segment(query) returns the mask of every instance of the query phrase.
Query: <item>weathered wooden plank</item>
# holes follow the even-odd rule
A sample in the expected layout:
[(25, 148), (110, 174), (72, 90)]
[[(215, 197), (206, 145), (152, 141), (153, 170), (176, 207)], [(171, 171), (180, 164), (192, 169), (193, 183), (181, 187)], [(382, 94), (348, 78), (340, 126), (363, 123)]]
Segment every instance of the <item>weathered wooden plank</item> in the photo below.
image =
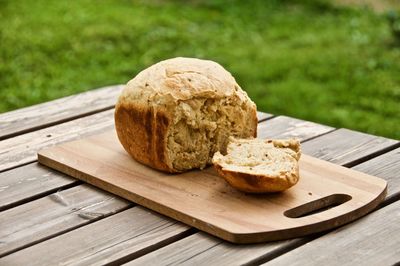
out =
[(273, 117), (273, 115), (268, 113), (260, 112), (262, 111), (257, 111), (257, 117), (259, 122), (260, 122)]
[(74, 119), (79, 117), (113, 108), (114, 105), (123, 87), (122, 85), (116, 85), (97, 89), (48, 102), (17, 110), (1, 114), (0, 115), (0, 140), (13, 136), (42, 128), (59, 123)]
[(316, 239), (311, 242), (268, 262), (266, 265), (334, 265), (393, 265), (400, 261), (400, 200), (385, 207), (354, 223), (348, 225)]
[[(205, 233), (199, 232), (174, 243), (173, 244), (174, 248), (172, 250), (169, 245), (165, 247), (134, 260), (131, 261), (123, 265), (129, 266), (136, 265), (157, 265), (161, 260), (164, 265), (179, 265), (177, 264), (186, 265), (195, 265), (191, 259), (205, 252), (211, 248), (215, 248), (223, 243), (220, 240)], [(249, 246), (256, 246), (254, 245), (234, 245), (237, 247), (247, 248), (247, 250)], [(218, 256), (225, 257), (225, 253), (222, 253)], [(235, 265), (239, 265), (241, 261), (236, 261)], [(226, 259), (226, 265), (230, 265)]]
[(113, 128), (114, 124), (113, 115), (115, 110), (109, 110), (81, 118), (57, 125), (21, 135), (6, 140), (0, 141), (0, 171), (2, 171), (35, 161), (37, 158), (37, 151), (43, 148), (89, 135), (102, 132)]
[(37, 163), (33, 163), (0, 173), (0, 211), (22, 203), (49, 193), (54, 192), (58, 189), (75, 184), (80, 182), (68, 176), (50, 169), (46, 167), (42, 166)]
[(351, 166), (361, 162), (386, 151), (394, 147), (399, 146), (399, 142), (395, 140), (384, 138), (346, 129), (339, 129), (322, 136), (308, 141), (306, 145), (303, 146), (303, 152), (309, 155), (338, 164), (347, 166)]
[[(201, 232), (192, 235), (174, 243), (169, 246), (167, 246), (124, 264), (125, 266), (142, 265), (159, 265), (161, 260), (163, 265), (241, 265), (249, 263), (248, 258), (251, 257), (259, 257), (272, 252), (276, 252), (282, 247), (294, 241), (286, 241), (272, 242), (264, 244), (242, 245), (237, 245), (225, 242), (222, 242), (218, 239)], [(169, 248), (173, 245), (173, 249)]]
[(81, 185), (76, 187), (55, 193), (48, 196), (8, 210), (4, 211), (0, 213), (0, 256), (1, 256), (59, 234), (112, 214), (129, 207), (131, 203), (109, 193), (103, 192), (88, 185)]
[(102, 265), (113, 262), (118, 264), (129, 259), (132, 259), (157, 248), (158, 246), (167, 244), (186, 234), (190, 229), (189, 227), (160, 215), (149, 211), (141, 207), (134, 207), (97, 222), (88, 225), (46, 241), (0, 259), (0, 264), (5, 265), (56, 265), (60, 264), (77, 265)]
[(400, 148), (396, 149), (360, 164), (353, 167), (353, 169), (370, 174), (376, 176), (380, 177), (388, 181), (388, 185), (387, 196), (386, 201), (390, 202), (394, 200), (398, 200), (400, 197)]
[[(132, 265), (138, 265), (137, 263), (144, 265), (149, 265), (156, 264), (159, 258), (167, 259), (173, 263), (181, 263), (189, 265), (193, 264), (198, 265), (206, 264), (227, 265), (232, 263), (236, 265), (251, 263), (258, 263), (275, 257), (286, 251), (301, 245), (308, 240), (305, 238), (300, 238), (282, 242), (276, 242), (253, 245), (247, 245), (243, 248), (214, 238), (207, 237), (204, 239), (203, 233), (197, 233), (187, 238), (183, 239), (146, 255), (132, 262)], [(400, 167), (398, 163), (396, 168), (389, 172), (384, 169), (375, 171), (372, 173), (388, 180), (390, 187), (393, 174), (400, 172)], [(311, 140), (302, 144), (303, 150), (308, 150), (312, 148), (314, 144)], [(352, 142), (353, 138), (349, 137), (347, 145), (350, 149), (353, 145), (358, 146), (359, 142)], [(353, 160), (357, 160), (358, 156), (364, 156), (362, 151), (360, 155), (353, 153), (348, 158)], [(393, 161), (397, 158), (398, 154), (391, 154), (391, 159), (385, 158), (386, 160)], [(335, 135), (338, 139), (332, 138), (328, 138), (329, 141), (338, 141), (343, 135)], [(369, 174), (368, 168), (364, 166), (362, 170)], [(195, 239), (198, 244), (189, 244)], [(184, 252), (181, 252), (183, 246), (185, 247)], [(324, 135), (318, 138), (323, 138), (327, 135)], [(336, 155), (336, 150), (332, 150)], [(224, 257), (222, 254), (228, 254)], [(329, 155), (329, 150), (326, 151)], [(354, 134), (358, 135), (356, 131)], [(271, 121), (277, 118), (273, 118)]]
[(258, 129), (258, 138), (297, 138), (303, 141), (334, 130), (334, 128), (327, 126), (311, 122), (284, 116), (278, 116), (273, 118), (259, 124)]

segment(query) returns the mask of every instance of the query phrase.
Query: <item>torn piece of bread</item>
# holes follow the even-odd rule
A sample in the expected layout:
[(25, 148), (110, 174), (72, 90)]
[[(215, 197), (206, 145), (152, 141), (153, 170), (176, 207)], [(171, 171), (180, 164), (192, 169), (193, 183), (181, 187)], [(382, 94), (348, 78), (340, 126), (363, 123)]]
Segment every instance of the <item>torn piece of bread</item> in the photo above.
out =
[(300, 143), (297, 139), (279, 140), (245, 139), (236, 139), (231, 136), (227, 149), (227, 155), (222, 155), (219, 151), (214, 155), (212, 161), (217, 172), (231, 185), (235, 188), (242, 191), (252, 193), (278, 192), (288, 189), (297, 183), (299, 179), (299, 170), (298, 161), (301, 155), (300, 147)]

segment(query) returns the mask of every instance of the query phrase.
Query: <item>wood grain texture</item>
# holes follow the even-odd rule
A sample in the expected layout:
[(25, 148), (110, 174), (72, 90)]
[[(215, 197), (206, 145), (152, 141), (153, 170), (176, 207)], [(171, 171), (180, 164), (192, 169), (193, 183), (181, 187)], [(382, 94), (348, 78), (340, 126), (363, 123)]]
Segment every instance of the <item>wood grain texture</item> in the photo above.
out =
[(249, 257), (258, 258), (269, 253), (275, 252), (292, 241), (282, 241), (262, 244), (240, 245), (233, 244), (222, 241), (205, 233), (199, 232), (167, 246), (124, 264), (124, 266), (145, 265), (172, 265), (243, 265), (249, 262)]
[(278, 116), (273, 118), (259, 124), (258, 129), (258, 138), (297, 138), (303, 141), (334, 130), (334, 128), (327, 126), (311, 122), (284, 116)]
[(0, 257), (14, 251), (59, 234), (112, 214), (129, 207), (131, 203), (118, 197), (86, 185), (82, 185), (76, 187), (55, 193), (48, 196), (8, 210), (4, 211), (0, 213)]
[[(365, 214), (374, 208), (383, 199), (386, 187), (386, 181), (304, 155), (300, 160), (301, 178), (297, 185), (283, 193), (275, 194), (250, 195), (234, 190), (211, 168), (201, 171), (192, 171), (181, 174), (171, 175), (151, 169), (133, 160), (123, 149), (118, 140), (114, 131), (109, 132), (56, 146), (39, 152), (39, 162), (132, 201), (229, 241), (237, 243), (251, 243), (285, 239), (317, 232), (344, 224)], [(297, 218), (308, 207), (284, 216), (284, 212), (292, 208), (311, 202), (313, 207), (328, 201), (326, 197), (337, 194), (334, 199), (341, 200), (339, 195), (343, 194), (352, 196), (350, 200), (334, 208), (313, 215)], [(246, 215), (235, 211), (239, 209), (245, 211)], [(296, 219), (286, 217), (294, 215)]]
[(304, 153), (333, 163), (347, 166), (351, 166), (384, 152), (391, 148), (395, 147), (399, 145), (399, 141), (371, 135), (347, 129), (339, 129), (325, 135), (311, 140), (307, 142), (307, 145), (303, 145), (302, 149)]
[(311, 243), (304, 245), (273, 260), (265, 264), (268, 265), (336, 265), (393, 265), (400, 261), (400, 200), (379, 210), (356, 222), (343, 227), (312, 241)]
[(77, 229), (5, 257), (0, 258), (0, 265), (103, 265), (113, 262), (118, 264), (129, 258), (134, 258), (155, 249), (161, 245), (165, 245), (175, 240), (190, 229), (189, 227), (143, 208), (139, 207), (135, 207), (99, 221)]
[(0, 142), (0, 171), (4, 171), (21, 165), (36, 161), (37, 157), (37, 151), (43, 148), (67, 141), (81, 138), (90, 135), (103, 132), (107, 130), (113, 129), (114, 124), (113, 115), (115, 110), (109, 110), (81, 118), (57, 125), (39, 130), (1, 141)]
[(385, 179), (388, 183), (388, 191), (386, 201), (391, 201), (400, 199), (400, 148), (398, 148), (389, 152), (374, 158), (363, 163), (355, 166), (353, 169), (373, 175)]
[(113, 108), (123, 87), (122, 85), (116, 85), (97, 89), (48, 102), (17, 110), (1, 114), (0, 115), (0, 140), (13, 136), (35, 130), (45, 127), (77, 118), (82, 116), (91, 114)]
[(4, 172), (0, 173), (0, 211), (10, 207), (40, 196), (50, 192), (75, 183), (79, 181), (68, 176), (45, 167), (36, 163), (32, 163), (25, 166), (20, 167)]

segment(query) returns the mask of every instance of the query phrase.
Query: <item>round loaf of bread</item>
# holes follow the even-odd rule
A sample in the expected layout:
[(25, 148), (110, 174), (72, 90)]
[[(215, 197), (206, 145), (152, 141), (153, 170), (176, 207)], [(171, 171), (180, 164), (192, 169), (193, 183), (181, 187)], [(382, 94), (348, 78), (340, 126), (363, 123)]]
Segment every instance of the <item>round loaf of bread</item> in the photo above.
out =
[(185, 171), (196, 168), (203, 168), (211, 163), (214, 153), (218, 151), (225, 152), (230, 136), (244, 138), (255, 137), (257, 133), (257, 117), (256, 106), (236, 82), (232, 75), (220, 65), (212, 61), (189, 58), (175, 58), (162, 61), (144, 70), (127, 83), (117, 102), (115, 110), (115, 125), (119, 140), (127, 152), (136, 160), (151, 167), (172, 173)]

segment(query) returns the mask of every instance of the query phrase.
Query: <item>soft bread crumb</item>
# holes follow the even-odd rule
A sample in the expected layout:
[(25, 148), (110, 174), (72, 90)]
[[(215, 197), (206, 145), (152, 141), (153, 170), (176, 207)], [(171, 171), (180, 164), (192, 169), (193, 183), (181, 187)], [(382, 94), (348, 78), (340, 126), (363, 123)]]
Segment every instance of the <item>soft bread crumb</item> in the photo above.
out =
[(248, 137), (254, 135), (253, 121), (249, 117), (252, 111), (252, 105), (247, 104), (237, 105), (238, 101), (229, 101), (225, 98), (219, 99), (214, 99), (200, 98), (180, 103), (176, 108), (174, 126), (172, 126), (167, 145), (169, 156), (175, 169), (182, 171), (193, 168), (203, 168), (212, 163), (212, 157), (216, 151), (225, 152), (228, 142), (228, 136), (243, 137)]
[(214, 155), (212, 161), (218, 173), (226, 179), (233, 187), (246, 192), (258, 193), (283, 191), (296, 184), (299, 179), (299, 174), (298, 161), (301, 155), (300, 146), (299, 141), (295, 139), (283, 140), (240, 139), (232, 138), (231, 136), (227, 149), (227, 155), (222, 155), (219, 151)]

